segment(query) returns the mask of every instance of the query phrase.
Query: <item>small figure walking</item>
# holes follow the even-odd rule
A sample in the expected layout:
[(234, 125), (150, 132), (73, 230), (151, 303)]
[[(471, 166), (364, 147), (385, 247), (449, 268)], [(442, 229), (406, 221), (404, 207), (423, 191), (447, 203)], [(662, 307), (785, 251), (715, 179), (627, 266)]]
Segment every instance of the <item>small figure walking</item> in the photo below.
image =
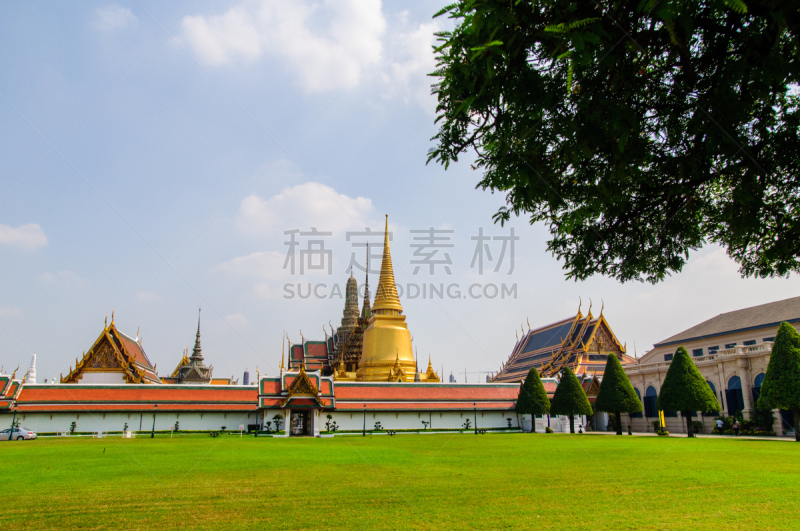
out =
[(739, 436), (740, 426), (738, 420), (734, 420), (733, 427), (732, 425), (734, 432), (735, 436)]
[(716, 427), (720, 430), (722, 430), (724, 425), (723, 421), (719, 418), (716, 421)]

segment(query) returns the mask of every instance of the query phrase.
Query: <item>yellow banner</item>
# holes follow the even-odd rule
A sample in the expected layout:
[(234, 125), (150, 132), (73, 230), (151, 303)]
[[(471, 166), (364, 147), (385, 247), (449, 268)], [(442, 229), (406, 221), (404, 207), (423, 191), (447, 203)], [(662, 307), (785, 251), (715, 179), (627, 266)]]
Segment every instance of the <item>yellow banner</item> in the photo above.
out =
[(659, 413), (659, 419), (662, 430), (665, 426), (665, 421), (664, 412), (660, 410)]

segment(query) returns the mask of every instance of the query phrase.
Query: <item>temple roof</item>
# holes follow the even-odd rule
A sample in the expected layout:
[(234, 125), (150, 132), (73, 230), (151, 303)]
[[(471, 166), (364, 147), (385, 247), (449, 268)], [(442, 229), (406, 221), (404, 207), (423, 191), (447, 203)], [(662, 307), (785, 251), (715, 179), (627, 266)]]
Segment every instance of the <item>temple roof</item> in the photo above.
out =
[(75, 368), (65, 377), (60, 378), (62, 383), (78, 383), (85, 371), (121, 372), (127, 383), (161, 383), (154, 366), (150, 362), (140, 342), (116, 329), (112, 313), (112, 321), (103, 331), (89, 350), (84, 354), (82, 359), (76, 361)]
[(517, 341), (508, 360), (501, 368), (500, 372), (492, 380), (498, 382), (522, 381), (532, 368), (536, 368), (542, 376), (549, 377), (555, 376), (565, 367), (569, 367), (578, 375), (590, 372), (602, 374), (608, 356), (612, 353), (618, 356), (623, 364), (635, 361), (625, 354), (625, 346), (619, 342), (601, 312), (599, 316), (593, 316), (590, 308), (587, 315), (583, 315), (579, 309), (577, 314), (535, 329), (530, 329)]

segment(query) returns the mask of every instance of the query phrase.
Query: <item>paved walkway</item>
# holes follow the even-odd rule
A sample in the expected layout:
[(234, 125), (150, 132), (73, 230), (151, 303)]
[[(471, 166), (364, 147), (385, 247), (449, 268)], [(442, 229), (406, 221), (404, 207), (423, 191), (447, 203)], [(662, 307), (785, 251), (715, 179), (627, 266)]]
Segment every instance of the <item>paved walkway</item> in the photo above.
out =
[[(710, 434), (697, 434), (696, 437), (701, 438), (737, 439), (777, 441), (795, 442), (794, 436), (789, 437), (781, 436), (759, 436), (743, 435), (739, 436)], [(633, 436), (649, 436), (654, 437), (658, 434), (651, 432), (633, 432)], [(606, 432), (592, 431), (586, 433), (594, 435), (616, 435), (616, 433), (612, 431)], [(679, 437), (688, 438), (686, 433), (677, 433), (671, 432), (667, 437)], [(623, 431), (623, 436), (627, 436), (627, 432)]]

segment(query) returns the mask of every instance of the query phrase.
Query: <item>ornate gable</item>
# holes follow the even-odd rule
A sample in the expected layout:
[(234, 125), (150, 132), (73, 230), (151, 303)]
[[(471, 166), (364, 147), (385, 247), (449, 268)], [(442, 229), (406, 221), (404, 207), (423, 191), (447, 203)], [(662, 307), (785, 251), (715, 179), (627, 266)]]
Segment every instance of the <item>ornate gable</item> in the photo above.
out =
[(310, 379), (305, 371), (304, 365), (301, 365), (299, 373), (289, 387), (286, 398), (283, 402), (282, 406), (284, 407), (294, 399), (301, 398), (311, 398), (319, 404), (319, 391), (312, 381)]
[(125, 346), (126, 342), (133, 345), (133, 339), (125, 338), (116, 328), (112, 317), (112, 321), (110, 325), (106, 326), (93, 345), (83, 356), (80, 360), (76, 359), (75, 368), (70, 370), (69, 374), (65, 377), (61, 376), (61, 383), (78, 383), (84, 372), (101, 372), (105, 373), (116, 372), (122, 373), (125, 382), (134, 384), (145, 383), (161, 383), (138, 345), (144, 364), (135, 358), (136, 353), (130, 352)]

